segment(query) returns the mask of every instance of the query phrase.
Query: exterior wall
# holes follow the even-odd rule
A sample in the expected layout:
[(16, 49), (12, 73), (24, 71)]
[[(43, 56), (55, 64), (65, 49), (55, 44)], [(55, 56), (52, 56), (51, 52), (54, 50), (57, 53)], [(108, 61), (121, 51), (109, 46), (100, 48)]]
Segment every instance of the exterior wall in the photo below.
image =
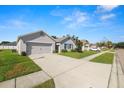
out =
[(16, 49), (18, 47), (14, 46), (6, 46), (2, 45), (1, 44), (0, 49)]
[(82, 47), (82, 51), (86, 51), (85, 50), (89, 51), (90, 49), (89, 44), (84, 45)]
[(51, 43), (52, 45), (52, 50), (55, 51), (55, 41), (54, 41), (49, 37), (46, 35), (41, 35), (41, 36), (35, 39), (28, 41), (29, 42), (44, 43)]
[(23, 51), (26, 52), (26, 45), (23, 41), (23, 40), (20, 39), (17, 44), (17, 50), (20, 55), (22, 51), (23, 53)]
[[(75, 43), (70, 39), (60, 45), (60, 48), (61, 50), (64, 49), (64, 44), (72, 44), (73, 48), (72, 46), (71, 49), (75, 49), (76, 47)], [(67, 48), (67, 50), (68, 50), (68, 49)]]

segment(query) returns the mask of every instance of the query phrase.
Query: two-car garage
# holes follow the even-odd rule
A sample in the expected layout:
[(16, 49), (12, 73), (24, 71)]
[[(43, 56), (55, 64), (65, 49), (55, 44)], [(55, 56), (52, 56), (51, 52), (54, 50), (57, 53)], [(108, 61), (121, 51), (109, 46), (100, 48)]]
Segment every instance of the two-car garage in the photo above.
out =
[(47, 53), (51, 53), (52, 51), (52, 43), (40, 43), (28, 42), (27, 45), (27, 50), (26, 48), (27, 52), (28, 55), (33, 54), (38, 54)]
[(42, 31), (37, 31), (39, 32), (35, 32), (31, 33), (21, 36), (18, 37), (17, 42), (17, 50), (20, 55), (23, 53), (21, 52), (24, 52), (28, 55), (38, 54), (53, 53), (53, 52), (55, 49), (55, 40), (47, 34), (46, 33)]

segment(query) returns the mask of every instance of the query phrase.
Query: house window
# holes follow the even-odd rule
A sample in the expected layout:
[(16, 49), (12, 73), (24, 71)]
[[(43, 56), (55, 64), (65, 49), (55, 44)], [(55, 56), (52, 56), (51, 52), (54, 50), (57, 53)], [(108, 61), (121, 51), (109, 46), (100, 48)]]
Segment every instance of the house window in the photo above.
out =
[(68, 44), (68, 49), (71, 49), (71, 44)]
[(64, 44), (64, 48), (65, 50), (70, 49), (72, 49), (72, 44)]

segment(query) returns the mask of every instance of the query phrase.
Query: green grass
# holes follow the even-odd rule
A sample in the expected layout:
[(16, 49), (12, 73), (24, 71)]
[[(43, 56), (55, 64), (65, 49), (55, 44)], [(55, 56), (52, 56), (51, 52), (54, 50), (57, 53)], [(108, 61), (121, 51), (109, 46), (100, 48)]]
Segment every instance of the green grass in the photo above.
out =
[(95, 51), (85, 51), (81, 53), (79, 52), (62, 52), (58, 54), (70, 57), (79, 59), (84, 57), (89, 56), (93, 54), (97, 54), (96, 53)]
[(11, 50), (1, 50), (0, 53), (0, 82), (3, 81), (14, 78), (20, 76), (28, 74), (34, 72), (41, 70), (41, 68), (36, 65), (29, 57), (25, 56), (21, 56), (16, 53), (13, 52), (12, 54)]
[(114, 53), (105, 53), (89, 61), (100, 63), (108, 64), (112, 64), (113, 63)]
[(35, 88), (55, 88), (55, 84), (53, 79), (51, 79), (47, 81), (34, 87)]
[(115, 49), (111, 49), (110, 52), (115, 52)]

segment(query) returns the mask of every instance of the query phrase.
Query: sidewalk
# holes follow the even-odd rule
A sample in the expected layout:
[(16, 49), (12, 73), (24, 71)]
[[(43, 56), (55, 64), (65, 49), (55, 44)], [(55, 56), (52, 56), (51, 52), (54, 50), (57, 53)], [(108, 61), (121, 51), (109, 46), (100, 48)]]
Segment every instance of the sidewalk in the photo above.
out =
[(46, 81), (50, 79), (50, 78), (45, 72), (41, 71), (40, 71), (38, 72), (37, 72), (30, 74), (19, 77), (15, 79), (8, 80), (6, 81), (0, 82), (0, 88), (28, 88), (29, 86), (29, 88), (32, 87), (33, 87)]
[(114, 62), (112, 66), (111, 72), (110, 79), (108, 86), (110, 88), (124, 88), (124, 82), (123, 84), (124, 78), (124, 72), (123, 74), (122, 69), (121, 62), (119, 61), (124, 61), (122, 59), (124, 58), (119, 58), (123, 56), (118, 55), (118, 51), (117, 50), (114, 58)]
[(110, 52), (108, 51), (105, 51), (95, 54), (92, 55), (81, 59), (79, 60), (87, 60), (88, 61), (98, 56), (107, 52)]

